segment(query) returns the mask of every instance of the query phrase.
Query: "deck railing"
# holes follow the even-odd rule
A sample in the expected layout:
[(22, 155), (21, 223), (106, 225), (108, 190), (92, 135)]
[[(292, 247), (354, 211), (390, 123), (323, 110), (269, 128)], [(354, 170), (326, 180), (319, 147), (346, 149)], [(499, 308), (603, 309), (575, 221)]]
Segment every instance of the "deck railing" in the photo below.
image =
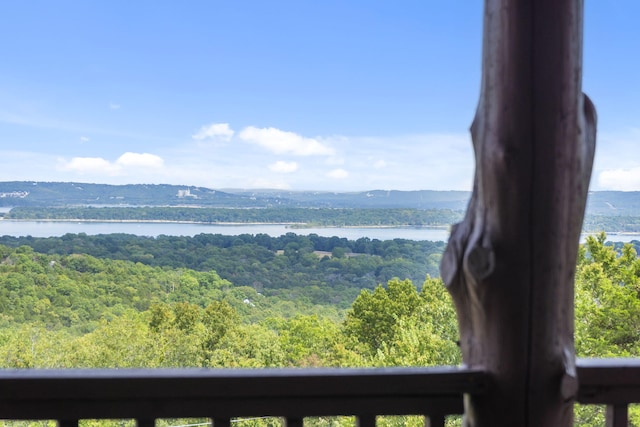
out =
[(481, 371), (450, 367), (444, 368), (334, 369), (197, 369), (69, 370), (0, 370), (0, 419), (57, 419), (61, 427), (76, 426), (79, 419), (136, 419), (139, 426), (152, 426), (157, 418), (213, 418), (215, 426), (228, 426), (232, 417), (267, 416), (284, 417), (287, 426), (301, 426), (304, 417), (348, 415), (356, 417), (359, 426), (375, 426), (376, 415), (426, 415), (432, 427), (444, 426), (444, 416), (463, 413), (462, 397), (464, 393), (480, 394), (487, 390), (488, 377)]
[(606, 417), (606, 427), (623, 427), (628, 425), (628, 405), (632, 403), (640, 403), (640, 359), (578, 359), (578, 365), (579, 391), (578, 402), (585, 404), (603, 404), (607, 406)]
[[(301, 426), (305, 417), (322, 416), (355, 416), (358, 426), (375, 426), (377, 415), (424, 415), (427, 425), (434, 427), (443, 426), (446, 415), (463, 413), (463, 395), (491, 393), (490, 376), (479, 370), (450, 367), (431, 368), (335, 369), (219, 369), (25, 370), (0, 370), (0, 419), (57, 420), (61, 427), (76, 426), (81, 419), (135, 419), (139, 426), (152, 426), (158, 418), (211, 418), (216, 426), (229, 426), (233, 417), (269, 416), (282, 417), (286, 426)], [(640, 401), (640, 360), (618, 359), (583, 359), (578, 362), (579, 394), (578, 402), (608, 405), (607, 424), (614, 427), (627, 426), (627, 404)]]

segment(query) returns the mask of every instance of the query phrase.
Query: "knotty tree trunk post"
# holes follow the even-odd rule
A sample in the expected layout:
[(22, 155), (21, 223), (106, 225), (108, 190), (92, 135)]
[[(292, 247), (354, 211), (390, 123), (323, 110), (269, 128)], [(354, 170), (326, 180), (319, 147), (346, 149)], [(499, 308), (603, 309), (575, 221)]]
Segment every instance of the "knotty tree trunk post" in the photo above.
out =
[(486, 369), (494, 378), (492, 390), (483, 397), (467, 397), (465, 402), (466, 424), (473, 427), (572, 426), (573, 402), (577, 389), (573, 335), (573, 284), (578, 247), (595, 147), (595, 109), (581, 89), (583, 0), (485, 0), (482, 77), (480, 101), (471, 129), (476, 161), (474, 189), (464, 221), (453, 227), (441, 268), (443, 278), (453, 298), (458, 315), (463, 358), (466, 365)]

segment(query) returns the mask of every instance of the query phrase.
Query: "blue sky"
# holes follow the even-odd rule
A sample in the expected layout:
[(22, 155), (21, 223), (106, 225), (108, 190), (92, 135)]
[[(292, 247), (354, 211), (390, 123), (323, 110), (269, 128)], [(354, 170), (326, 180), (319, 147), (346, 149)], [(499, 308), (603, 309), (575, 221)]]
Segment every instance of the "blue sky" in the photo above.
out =
[[(474, 167), (469, 130), (479, 93), (482, 1), (277, 1), (52, 1), (2, 2), (0, 8), (0, 180), (72, 181), (106, 183), (165, 183), (223, 188), (277, 188), (297, 190), (355, 191), (377, 189), (469, 190)], [(586, 4), (584, 89), (595, 102), (599, 117), (599, 135), (592, 189), (640, 190), (640, 25), (640, 3), (635, 0), (597, 0)]]

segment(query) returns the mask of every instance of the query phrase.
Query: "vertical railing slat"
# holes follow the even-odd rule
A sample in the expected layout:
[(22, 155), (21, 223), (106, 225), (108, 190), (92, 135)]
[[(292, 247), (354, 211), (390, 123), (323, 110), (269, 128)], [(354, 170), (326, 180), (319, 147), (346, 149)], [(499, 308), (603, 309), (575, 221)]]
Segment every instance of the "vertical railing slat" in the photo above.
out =
[(231, 419), (227, 417), (213, 417), (212, 420), (212, 427), (230, 427), (231, 423)]
[(628, 427), (628, 404), (614, 404), (612, 405), (607, 405), (606, 412), (606, 427)]
[(356, 427), (376, 427), (376, 416), (374, 415), (361, 415), (356, 417)]
[(285, 427), (303, 427), (303, 418), (297, 417), (286, 417), (285, 420)]
[(430, 416), (425, 416), (425, 424), (424, 422), (425, 427), (444, 427), (445, 423), (445, 417), (442, 415), (432, 415)]

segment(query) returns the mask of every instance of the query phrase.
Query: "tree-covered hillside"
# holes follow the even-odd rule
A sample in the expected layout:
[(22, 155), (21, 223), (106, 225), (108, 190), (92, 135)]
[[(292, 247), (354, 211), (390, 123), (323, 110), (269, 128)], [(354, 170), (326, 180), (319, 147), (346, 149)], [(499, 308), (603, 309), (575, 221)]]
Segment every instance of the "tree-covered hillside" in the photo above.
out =
[[(0, 367), (80, 367), (175, 366), (350, 366), (455, 363), (459, 362), (453, 311), (441, 281), (429, 278), (420, 291), (408, 280), (394, 279), (356, 297), (354, 308), (340, 311), (332, 304), (312, 304), (303, 298), (292, 298), (288, 295), (267, 296), (250, 287), (236, 285), (222, 278), (214, 271), (200, 272), (184, 268), (152, 267), (129, 261), (114, 260), (77, 253), (66, 255), (44, 255), (25, 245), (15, 248), (0, 246), (0, 282), (4, 285), (0, 291)], [(373, 342), (370, 336), (383, 334)]]
[[(194, 206), (251, 208), (280, 207), (323, 208), (396, 209), (439, 209), (459, 211), (465, 210), (470, 197), (470, 191), (434, 191), (428, 190), (412, 191), (376, 190), (344, 193), (334, 192), (266, 190), (213, 189), (193, 186), (135, 184), (127, 185), (115, 185), (63, 182), (10, 181), (0, 183), (0, 206), (62, 207), (67, 206)], [(640, 192), (598, 191), (589, 193), (587, 204), (587, 215), (640, 217)]]
[(268, 207), (343, 208), (389, 208), (444, 209), (463, 210), (466, 206), (470, 193), (462, 191), (382, 191), (378, 190), (346, 193), (307, 191), (251, 190), (219, 190), (193, 186), (135, 184), (123, 185), (90, 184), (90, 183), (15, 181), (11, 182), (0, 182), (0, 206), (38, 206), (43, 207), (85, 205), (181, 206), (244, 207), (262, 208)]
[(98, 258), (137, 262), (148, 266), (192, 269), (203, 272), (214, 270), (223, 278), (238, 286), (248, 286), (268, 296), (278, 295), (292, 299), (304, 299), (317, 304), (332, 304), (345, 309), (363, 288), (370, 289), (395, 277), (421, 283), (427, 275), (437, 277), (441, 254), (444, 248), (444, 242), (415, 241), (402, 239), (386, 241), (364, 238), (353, 241), (338, 237), (304, 236), (289, 233), (279, 237), (271, 237), (265, 234), (232, 236), (203, 234), (192, 237), (160, 236), (156, 238), (119, 234), (91, 236), (69, 234), (58, 238), (0, 237), (0, 244), (15, 247), (26, 245), (41, 253), (55, 255), (87, 254)]
[(267, 223), (296, 224), (301, 227), (308, 226), (327, 226), (334, 227), (357, 226), (435, 226), (446, 227), (462, 218), (461, 212), (446, 210), (390, 209), (379, 209), (277, 208), (247, 209), (233, 208), (143, 207), (82, 207), (48, 208), (18, 207), (5, 214), (5, 219), (28, 220), (68, 220), (123, 221), (150, 221), (214, 223)]
[[(277, 260), (295, 270), (313, 257), (319, 263), (335, 261), (333, 275), (347, 274), (349, 261), (365, 256), (346, 257), (356, 242), (322, 239), (306, 244), (333, 246), (333, 257), (319, 258), (316, 253), (299, 250), (307, 238), (291, 235), (273, 239), (261, 236), (262, 244), (245, 237), (197, 236), (193, 238), (142, 239), (121, 235), (98, 236), (70, 235), (57, 239), (13, 239), (14, 247), (0, 245), (0, 368), (49, 367), (176, 367), (181, 366), (232, 367), (325, 366), (418, 366), (460, 363), (456, 320), (451, 301), (440, 279), (430, 278), (418, 282), (397, 277), (356, 292), (342, 310), (330, 301), (313, 302), (305, 292), (310, 286), (303, 280), (271, 294), (240, 284), (209, 267), (200, 271), (185, 267), (191, 253), (197, 254), (205, 248), (240, 250), (233, 255), (249, 265)], [(577, 259), (575, 305), (575, 340), (578, 357), (632, 357), (640, 353), (640, 261), (632, 244), (607, 244), (605, 234), (587, 238)], [(412, 260), (422, 257), (420, 245), (402, 247), (398, 242), (360, 242), (362, 248), (391, 251), (386, 255), (367, 255), (372, 259), (401, 254)], [(576, 425), (588, 427), (604, 425), (602, 407), (576, 407)], [(113, 259), (136, 253), (159, 264)], [(631, 425), (640, 425), (640, 411), (631, 408)], [(392, 425), (413, 425), (414, 420), (402, 418)], [(332, 289), (331, 283), (320, 282), (318, 289)], [(334, 294), (346, 299), (350, 291)], [(174, 261), (174, 266), (158, 260)], [(15, 244), (30, 242), (31, 246)]]
[[(213, 224), (289, 224), (293, 227), (303, 228), (308, 227), (448, 227), (462, 218), (463, 212), (445, 209), (367, 208), (302, 208), (298, 207), (236, 208), (188, 207), (155, 207), (151, 206), (121, 207), (98, 207), (77, 206), (73, 207), (16, 207), (3, 214), (4, 219), (22, 221), (81, 221), (182, 222)], [(614, 215), (586, 215), (583, 225), (583, 231), (590, 233), (605, 231), (611, 233), (640, 233), (640, 216), (622, 215), (621, 211)]]

